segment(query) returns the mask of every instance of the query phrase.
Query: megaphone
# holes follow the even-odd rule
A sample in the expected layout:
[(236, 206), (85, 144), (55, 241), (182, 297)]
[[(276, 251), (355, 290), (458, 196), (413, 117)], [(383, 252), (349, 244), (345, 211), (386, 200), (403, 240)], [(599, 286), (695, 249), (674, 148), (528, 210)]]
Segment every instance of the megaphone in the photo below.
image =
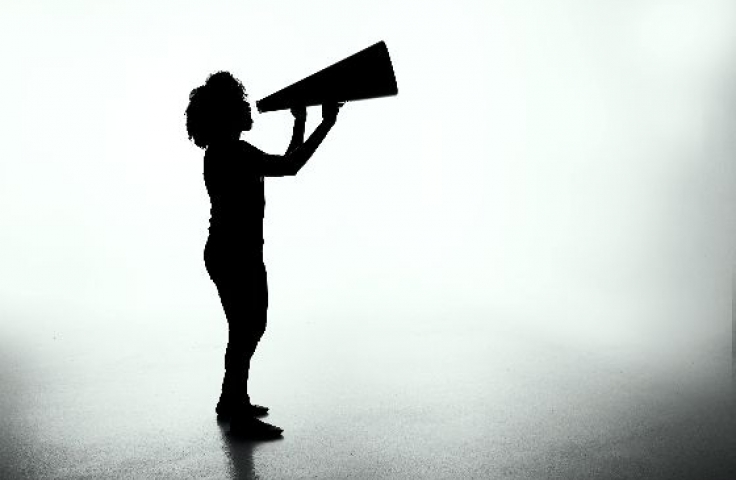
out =
[(394, 72), (385, 42), (381, 41), (342, 60), (316, 73), (255, 102), (259, 112), (265, 112), (333, 102), (342, 102), (390, 96), (398, 94), (398, 90)]

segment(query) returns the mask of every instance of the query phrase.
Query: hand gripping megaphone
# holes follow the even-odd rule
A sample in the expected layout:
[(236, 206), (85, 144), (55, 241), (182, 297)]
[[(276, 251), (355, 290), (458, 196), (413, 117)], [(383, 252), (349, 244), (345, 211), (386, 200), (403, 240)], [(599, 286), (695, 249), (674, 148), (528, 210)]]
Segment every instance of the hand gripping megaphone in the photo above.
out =
[(385, 42), (381, 41), (330, 66), (274, 93), (256, 102), (259, 113), (334, 102), (342, 102), (390, 96), (399, 93), (392, 65)]

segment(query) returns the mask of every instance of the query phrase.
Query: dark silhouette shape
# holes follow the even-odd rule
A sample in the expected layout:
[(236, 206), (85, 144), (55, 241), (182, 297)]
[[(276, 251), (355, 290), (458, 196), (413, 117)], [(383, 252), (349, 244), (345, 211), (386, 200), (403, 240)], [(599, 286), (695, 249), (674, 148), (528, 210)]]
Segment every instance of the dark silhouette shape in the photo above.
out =
[(398, 94), (398, 90), (393, 68), (385, 42), (379, 42), (345, 59), (256, 102), (258, 110), (262, 112), (329, 103), (337, 101), (341, 102), (390, 96)]
[[(256, 451), (262, 443), (261, 441), (256, 441), (227, 434), (224, 428), (221, 425), (222, 447), (223, 452), (228, 459), (229, 467), (229, 477), (233, 480), (257, 480), (262, 478), (258, 473), (258, 469), (255, 460), (255, 455)], [(282, 438), (272, 439), (279, 442)]]
[(211, 202), (209, 234), (204, 253), (205, 264), (210, 277), (216, 285), (229, 327), (228, 342), (225, 355), (225, 371), (220, 399), (215, 410), (219, 419), (230, 419), (232, 433), (245, 437), (259, 439), (278, 438), (282, 430), (253, 417), (267, 413), (267, 408), (251, 404), (248, 388), (250, 361), (266, 327), (268, 300), (267, 275), (263, 259), (264, 176), (294, 176), (313, 154), (335, 123), (340, 104), (333, 102), (322, 106), (323, 120), (308, 139), (304, 141), (306, 111), (304, 107), (292, 109), (295, 120), (292, 139), (285, 155), (271, 155), (240, 139), (241, 132), (250, 130), (253, 124), (250, 107), (242, 84), (229, 73), (220, 71), (209, 76), (205, 84), (192, 91), (186, 113), (186, 124), (189, 137), (198, 147), (206, 149), (204, 160), (204, 179)]

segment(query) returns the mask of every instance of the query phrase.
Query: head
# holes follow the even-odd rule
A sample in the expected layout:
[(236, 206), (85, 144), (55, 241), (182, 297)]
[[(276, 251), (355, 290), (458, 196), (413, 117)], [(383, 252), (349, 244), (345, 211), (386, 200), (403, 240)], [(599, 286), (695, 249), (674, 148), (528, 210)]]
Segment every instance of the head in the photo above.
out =
[(243, 85), (228, 72), (220, 71), (209, 76), (204, 85), (198, 87), (191, 91), (189, 103), (186, 112), (186, 126), (189, 138), (200, 148), (207, 148), (211, 143), (229, 139), (237, 139), (242, 131), (251, 130), (252, 124), (251, 109)]

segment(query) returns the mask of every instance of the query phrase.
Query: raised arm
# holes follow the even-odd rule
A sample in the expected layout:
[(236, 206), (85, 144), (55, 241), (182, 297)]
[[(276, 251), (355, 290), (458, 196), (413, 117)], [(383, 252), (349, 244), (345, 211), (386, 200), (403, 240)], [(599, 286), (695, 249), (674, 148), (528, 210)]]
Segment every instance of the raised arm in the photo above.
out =
[(291, 112), (295, 115), (294, 129), (292, 139), (285, 155), (281, 156), (277, 155), (261, 154), (262, 161), (258, 167), (259, 173), (264, 176), (288, 176), (295, 175), (311, 157), (319, 146), (335, 123), (340, 104), (326, 104), (322, 106), (323, 120), (307, 140), (303, 142), (306, 113), (305, 109), (295, 109)]
[(291, 108), (291, 112), (294, 117), (294, 124), (292, 138), (286, 152), (286, 156), (292, 153), (304, 143), (304, 138), (306, 118), (306, 107)]

